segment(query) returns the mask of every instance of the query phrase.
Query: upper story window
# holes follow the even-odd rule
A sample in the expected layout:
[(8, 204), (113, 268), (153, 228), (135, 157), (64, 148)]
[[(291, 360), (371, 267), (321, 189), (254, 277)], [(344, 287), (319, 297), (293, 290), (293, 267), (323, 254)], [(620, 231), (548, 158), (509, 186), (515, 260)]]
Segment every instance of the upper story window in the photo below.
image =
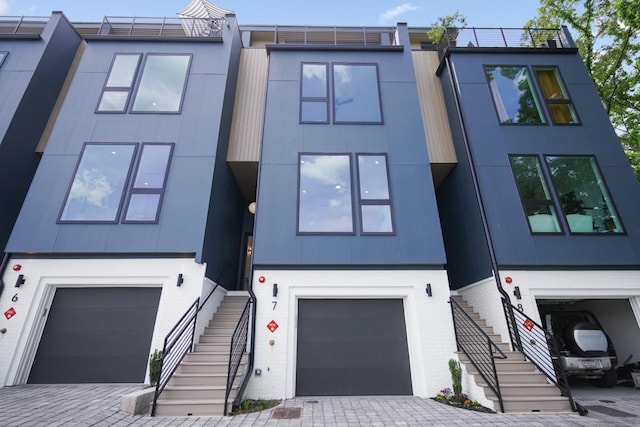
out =
[(530, 228), (532, 233), (560, 233), (561, 229), (551, 195), (546, 184), (538, 156), (510, 156), (511, 167), (514, 174), (521, 199)]
[[(129, 194), (124, 222), (157, 222), (160, 204), (165, 185), (173, 144), (142, 144), (141, 155), (137, 156), (139, 144), (131, 143), (110, 144), (106, 143), (86, 143), (81, 154), (63, 207), (59, 216), (59, 222), (118, 223), (125, 193)], [(134, 161), (136, 165), (136, 172), (129, 192), (127, 186)]]
[(328, 123), (329, 119), (328, 92), (328, 83), (327, 79), (328, 71), (328, 64), (324, 63), (303, 63), (301, 71), (301, 96), (300, 119), (301, 123)]
[[(302, 63), (300, 103), (300, 123), (329, 123), (356, 124), (383, 124), (378, 77), (378, 68), (376, 64), (352, 64), (334, 63), (331, 67), (331, 81), (329, 82), (328, 75), (329, 63)], [(331, 86), (331, 99), (329, 95), (329, 86)]]
[(556, 67), (534, 67), (534, 71), (551, 119), (554, 124), (575, 124), (580, 123), (572, 103)]
[(565, 215), (571, 233), (624, 233), (622, 225), (595, 160), (593, 156), (546, 156), (545, 158), (562, 210)]
[(359, 197), (361, 220), (361, 226), (362, 234), (393, 234), (394, 228), (388, 175), (387, 156), (383, 154), (357, 154), (357, 161), (359, 184)]
[(135, 113), (179, 113), (181, 109), (183, 96), (186, 85), (191, 58), (191, 54), (147, 54), (144, 60), (144, 64), (140, 66), (143, 54), (138, 53), (122, 53), (115, 56), (97, 108), (97, 112), (125, 113), (127, 109)]
[(527, 67), (523, 66), (485, 66), (485, 72), (498, 117), (501, 124), (544, 124), (545, 120), (537, 98), (534, 89)]
[[(527, 156), (510, 156), (511, 164), (532, 233), (560, 233), (562, 229), (556, 212), (563, 212), (564, 227), (572, 233), (625, 233), (594, 157), (590, 156), (545, 156), (544, 162), (540, 162), (537, 156), (529, 155)], [(551, 179), (559, 205), (556, 205), (546, 183), (545, 174)]]
[(0, 51), (0, 65), (1, 67), (5, 59), (8, 56), (8, 52), (6, 52)]
[(354, 232), (352, 201), (351, 172), (351, 159), (349, 155), (343, 154), (328, 155), (324, 154), (299, 154), (299, 182), (298, 233), (333, 233), (350, 234)]

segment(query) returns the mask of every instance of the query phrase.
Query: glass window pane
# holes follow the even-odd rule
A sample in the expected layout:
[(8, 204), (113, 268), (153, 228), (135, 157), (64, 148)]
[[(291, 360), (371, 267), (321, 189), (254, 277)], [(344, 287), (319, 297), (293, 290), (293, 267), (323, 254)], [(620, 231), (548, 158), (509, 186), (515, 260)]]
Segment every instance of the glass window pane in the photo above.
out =
[(301, 121), (306, 122), (315, 122), (324, 123), (328, 122), (328, 115), (327, 102), (313, 102), (303, 101), (301, 104)]
[(363, 200), (389, 200), (389, 192), (387, 178), (387, 173), (386, 160), (385, 156), (358, 155), (358, 169), (360, 188), (360, 198)]
[(569, 157), (547, 156), (546, 160), (565, 215), (571, 232), (612, 232), (619, 233), (623, 232), (623, 228), (593, 157)]
[(536, 233), (539, 232), (560, 232), (561, 228), (556, 213), (555, 208), (551, 205), (525, 205), (525, 209), (532, 232)]
[(545, 99), (567, 99), (568, 97), (561, 84), (555, 69), (536, 69), (536, 74)]
[(60, 217), (60, 221), (115, 221), (117, 216), (135, 149), (135, 145), (97, 145), (87, 144), (84, 149), (64, 208)]
[(516, 123), (533, 124), (539, 124), (545, 122), (526, 67), (506, 66), (492, 66), (485, 68), (486, 75), (488, 80), (490, 89), (499, 118), (500, 122), (504, 124)]
[(162, 189), (164, 185), (166, 172), (171, 152), (172, 146), (167, 144), (160, 145), (150, 144), (143, 144), (142, 151), (134, 183), (133, 188), (138, 189)]
[(353, 232), (350, 156), (346, 155), (300, 155), (299, 182), (299, 203), (298, 232), (306, 232), (348, 233)]
[(302, 98), (327, 98), (328, 95), (327, 90), (327, 65), (323, 64), (302, 64)]
[(8, 56), (8, 52), (0, 52), (0, 65), (1, 67), (5, 59)]
[(131, 194), (129, 203), (125, 217), (125, 221), (141, 221), (145, 222), (152, 221), (156, 221), (156, 216), (158, 211), (160, 199), (160, 194), (146, 194), (134, 193)]
[(348, 65), (334, 64), (333, 68), (334, 88), (334, 122), (341, 122), (382, 123), (378, 85), (377, 67), (373, 65)]
[(362, 233), (392, 233), (393, 229), (391, 217), (391, 207), (388, 205), (361, 205), (362, 221)]
[(102, 95), (98, 108), (98, 111), (114, 111), (121, 112), (125, 110), (128, 97), (129, 93), (128, 91), (111, 91), (105, 90)]
[(132, 86), (136, 71), (141, 55), (137, 54), (133, 55), (129, 54), (118, 54), (115, 58), (105, 87), (118, 87), (129, 88)]
[(178, 112), (180, 109), (184, 88), (190, 61), (190, 56), (184, 55), (148, 55), (142, 73), (134, 102), (132, 111), (145, 112)]
[(555, 104), (547, 104), (551, 118), (553, 123), (560, 124), (564, 124), (577, 123), (578, 120), (572, 105), (567, 103)]

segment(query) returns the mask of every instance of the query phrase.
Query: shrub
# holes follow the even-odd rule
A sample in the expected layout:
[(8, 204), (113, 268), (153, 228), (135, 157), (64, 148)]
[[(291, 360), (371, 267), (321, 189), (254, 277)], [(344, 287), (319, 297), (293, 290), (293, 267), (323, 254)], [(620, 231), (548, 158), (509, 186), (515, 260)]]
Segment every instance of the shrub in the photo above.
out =
[(151, 354), (149, 362), (149, 370), (150, 384), (154, 387), (160, 379), (160, 371), (161, 367), (162, 355), (163, 354), (161, 350), (155, 349), (153, 353)]
[(462, 377), (462, 370), (459, 362), (454, 359), (450, 359), (448, 363), (449, 365), (449, 370), (451, 375), (453, 390), (453, 394), (457, 396), (462, 395), (462, 383), (461, 385)]

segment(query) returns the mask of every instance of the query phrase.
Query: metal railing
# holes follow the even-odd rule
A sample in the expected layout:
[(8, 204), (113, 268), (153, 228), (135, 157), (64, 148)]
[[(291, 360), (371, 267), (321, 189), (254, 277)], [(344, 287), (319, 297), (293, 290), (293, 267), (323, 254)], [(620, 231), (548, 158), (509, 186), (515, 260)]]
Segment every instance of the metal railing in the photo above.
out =
[(547, 333), (544, 328), (524, 313), (513, 306), (510, 302), (503, 298), (502, 302), (513, 347), (523, 353), (528, 360), (554, 384), (559, 388), (563, 396), (568, 397), (572, 410), (582, 413), (584, 409), (573, 399), (565, 371), (560, 359), (559, 347), (554, 337)]
[(506, 359), (506, 355), (497, 346), (475, 321), (466, 313), (454, 299), (449, 299), (450, 302), (458, 351), (463, 352), (469, 359), (484, 380), (494, 393), (498, 399), (501, 411), (504, 412), (504, 406), (496, 368), (495, 359)]
[[(245, 306), (231, 338), (227, 379), (224, 407), (224, 415), (228, 414), (228, 400), (240, 366), (245, 353), (247, 349), (250, 323), (251, 318), (255, 311), (251, 308), (255, 306), (253, 294)], [(237, 401), (241, 396), (247, 381), (243, 381), (234, 399), (233, 406), (238, 405)], [(247, 378), (252, 368), (252, 362), (245, 370), (245, 378)]]
[(576, 48), (571, 38), (566, 27), (556, 28), (486, 28), (466, 27), (464, 28), (446, 28), (438, 44), (438, 50), (441, 58), (446, 49), (451, 47), (466, 48)]
[(157, 404), (157, 400), (175, 371), (184, 357), (191, 349), (193, 345), (197, 314), (199, 310), (199, 306), (200, 298), (197, 298), (167, 335), (165, 338), (159, 367), (160, 371), (157, 383), (151, 412), (151, 416), (154, 416)]
[(225, 22), (225, 18), (195, 18), (183, 17), (179, 18), (157, 17), (133, 17), (105, 16), (96, 34), (101, 36), (126, 37), (209, 37), (221, 38)]
[(333, 45), (337, 46), (342, 45), (375, 46), (396, 46), (395, 27), (357, 27), (315, 26), (311, 27), (303, 26), (275, 26), (273, 44), (310, 45)]
[(0, 35), (5, 34), (41, 34), (49, 21), (50, 17), (38, 16), (0, 16)]

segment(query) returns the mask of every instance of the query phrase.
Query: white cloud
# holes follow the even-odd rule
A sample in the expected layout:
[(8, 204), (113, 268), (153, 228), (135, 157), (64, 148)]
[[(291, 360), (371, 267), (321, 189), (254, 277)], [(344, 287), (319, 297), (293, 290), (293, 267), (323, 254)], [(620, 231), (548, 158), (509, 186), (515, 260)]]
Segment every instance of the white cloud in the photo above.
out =
[(8, 10), (8, 0), (0, 0), (0, 14), (3, 14), (7, 12)]
[(388, 22), (394, 20), (399, 16), (407, 12), (419, 9), (419, 7), (414, 5), (411, 3), (405, 3), (393, 8), (388, 10), (381, 14), (379, 20), (381, 23)]

